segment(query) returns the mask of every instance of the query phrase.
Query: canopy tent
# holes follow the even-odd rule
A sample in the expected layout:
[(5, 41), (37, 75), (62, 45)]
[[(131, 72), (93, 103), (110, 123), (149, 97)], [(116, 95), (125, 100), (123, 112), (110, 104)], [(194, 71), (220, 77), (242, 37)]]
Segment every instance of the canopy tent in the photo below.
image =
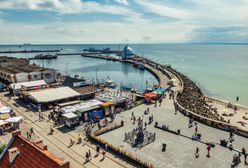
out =
[(7, 124), (9, 122), (3, 121), (5, 120), (0, 120), (0, 126)]
[(102, 102), (97, 100), (93, 100), (86, 102), (82, 102), (82, 103), (71, 106), (67, 106), (60, 109), (60, 112), (61, 110), (64, 114), (65, 113), (73, 112), (80, 111), (78, 112), (87, 111), (87, 109), (91, 109), (91, 108), (95, 109), (95, 107), (102, 104)]
[(52, 102), (65, 99), (76, 97), (79, 97), (80, 95), (79, 93), (68, 87), (61, 87), (57, 88), (52, 88), (46, 89), (35, 91), (28, 92), (28, 94), (35, 102), (40, 103), (45, 103)]
[(75, 114), (70, 112), (71, 113), (62, 114), (62, 116), (68, 119), (71, 119), (79, 117)]
[(28, 88), (28, 87), (32, 87), (46, 85), (46, 82), (43, 80), (37, 80), (35, 81), (23, 82), (10, 84), (10, 88), (14, 90), (19, 90), (23, 87), (21, 86)]
[(2, 113), (4, 114), (0, 114), (0, 119), (4, 120), (10, 118), (10, 114), (8, 113)]
[(158, 94), (164, 94), (166, 90), (166, 89), (161, 88), (157, 88), (153, 93)]
[(12, 117), (5, 120), (7, 122), (14, 123), (18, 123), (22, 120), (22, 116), (17, 116), (19, 117)]
[(145, 93), (144, 96), (146, 98), (148, 98), (152, 99), (157, 97), (157, 94), (150, 92), (149, 93)]
[(10, 107), (4, 106), (0, 108), (0, 114), (9, 113), (10, 113), (12, 109)]
[(99, 106), (103, 107), (106, 107), (114, 105), (112, 102), (104, 102), (106, 103), (103, 103)]

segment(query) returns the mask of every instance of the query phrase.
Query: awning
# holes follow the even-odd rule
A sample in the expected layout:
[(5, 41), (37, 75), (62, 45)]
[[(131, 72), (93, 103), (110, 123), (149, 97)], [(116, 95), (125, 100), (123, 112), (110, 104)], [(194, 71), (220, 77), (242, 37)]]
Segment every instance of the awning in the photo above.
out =
[(3, 113), (5, 114), (0, 114), (0, 119), (4, 120), (10, 118), (10, 114), (8, 113)]
[(7, 122), (13, 123), (17, 123), (21, 121), (22, 120), (22, 116), (17, 116), (19, 117), (12, 117), (5, 120)]
[(83, 113), (84, 112), (94, 110), (100, 108), (100, 106), (99, 105), (95, 105), (95, 106), (86, 107), (86, 108), (78, 110), (77, 112)]
[(157, 97), (157, 94), (150, 92), (149, 93), (145, 93), (144, 96), (147, 98), (153, 98)]
[(4, 106), (5, 107), (1, 107), (0, 110), (0, 114), (6, 113), (10, 113), (12, 109), (10, 107)]
[(113, 105), (113, 103), (111, 102), (107, 102), (103, 103), (99, 106), (106, 107)]
[(7, 124), (9, 122), (3, 121), (5, 120), (0, 120), (0, 126)]
[(73, 113), (65, 113), (67, 114), (62, 114), (62, 116), (68, 119), (71, 119), (79, 117), (75, 114)]
[(37, 80), (35, 81), (23, 82), (10, 84), (10, 88), (14, 90), (20, 90), (22, 86), (27, 88), (28, 87), (33, 87), (37, 86), (46, 85), (46, 82), (43, 80)]

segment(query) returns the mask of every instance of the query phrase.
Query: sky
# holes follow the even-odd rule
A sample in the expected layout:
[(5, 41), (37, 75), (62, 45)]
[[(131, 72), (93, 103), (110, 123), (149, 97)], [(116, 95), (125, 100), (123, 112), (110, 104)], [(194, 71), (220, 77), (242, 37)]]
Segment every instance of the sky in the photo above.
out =
[(0, 44), (19, 44), (26, 43), (49, 44), (77, 44), (118, 43), (150, 43), (248, 43), (248, 0), (0, 0)]

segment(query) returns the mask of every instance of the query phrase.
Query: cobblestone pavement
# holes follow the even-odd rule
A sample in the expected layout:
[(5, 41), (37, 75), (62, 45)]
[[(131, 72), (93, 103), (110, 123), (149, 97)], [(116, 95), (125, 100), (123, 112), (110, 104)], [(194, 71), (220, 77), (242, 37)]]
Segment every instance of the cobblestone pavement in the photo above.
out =
[[(158, 121), (159, 125), (164, 124), (169, 125), (169, 128), (175, 130), (180, 129), (182, 134), (191, 137), (195, 131), (194, 127), (188, 129), (188, 118), (179, 113), (175, 114), (174, 108), (171, 100), (164, 99), (162, 105), (154, 109), (154, 105), (150, 105), (150, 114), (144, 115), (144, 110), (149, 106), (143, 105), (139, 106), (134, 109), (121, 113), (117, 115), (116, 122), (123, 120), (124, 122), (124, 127), (118, 129), (102, 135), (100, 137), (113, 144), (135, 153), (142, 158), (153, 163), (157, 168), (191, 168), (226, 168), (231, 167), (232, 157), (236, 152), (218, 145), (210, 151), (211, 158), (206, 157), (207, 153), (207, 147), (205, 144), (197, 142), (187, 138), (180, 136), (155, 128), (154, 127), (154, 122)], [(156, 133), (156, 141), (140, 149), (132, 148), (130, 144), (124, 142), (124, 133), (132, 130), (137, 124), (133, 125), (131, 120), (131, 113), (134, 111), (136, 118), (144, 116), (144, 120), (148, 123), (148, 117), (153, 114), (154, 118), (154, 121), (151, 125), (148, 125), (147, 130)], [(220, 143), (220, 139), (229, 139), (229, 133), (198, 123), (198, 132), (202, 134), (202, 141)], [(248, 148), (248, 142), (247, 138), (242, 137), (235, 135), (234, 138), (233, 147), (239, 150), (243, 147)], [(196, 159), (195, 156), (195, 150), (198, 146), (200, 150), (200, 157)], [(166, 152), (162, 152), (162, 143), (167, 143), (167, 148)], [(238, 167), (248, 167), (244, 165), (244, 159), (242, 156), (241, 160), (242, 162)]]

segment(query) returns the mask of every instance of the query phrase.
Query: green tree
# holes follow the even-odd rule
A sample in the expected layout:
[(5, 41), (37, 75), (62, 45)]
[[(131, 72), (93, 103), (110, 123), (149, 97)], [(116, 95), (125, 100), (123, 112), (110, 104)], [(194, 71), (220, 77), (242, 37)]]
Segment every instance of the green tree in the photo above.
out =
[(6, 144), (1, 144), (0, 147), (0, 154), (1, 154), (6, 146)]

